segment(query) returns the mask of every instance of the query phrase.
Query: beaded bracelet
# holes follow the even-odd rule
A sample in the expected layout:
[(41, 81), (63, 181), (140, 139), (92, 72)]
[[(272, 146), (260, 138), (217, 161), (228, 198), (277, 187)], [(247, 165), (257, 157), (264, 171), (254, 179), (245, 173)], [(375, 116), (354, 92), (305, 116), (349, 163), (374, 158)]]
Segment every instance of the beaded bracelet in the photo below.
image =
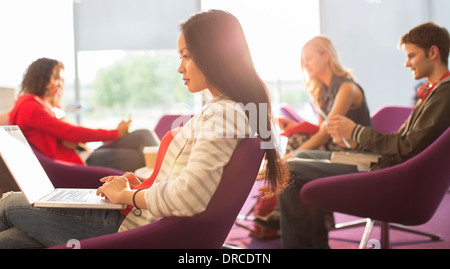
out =
[(134, 207), (135, 207), (135, 209), (133, 213), (136, 215), (134, 216), (140, 216), (142, 213), (141, 209), (136, 205), (135, 198), (136, 194), (140, 191), (145, 190), (143, 189), (138, 189), (133, 195), (132, 199)]

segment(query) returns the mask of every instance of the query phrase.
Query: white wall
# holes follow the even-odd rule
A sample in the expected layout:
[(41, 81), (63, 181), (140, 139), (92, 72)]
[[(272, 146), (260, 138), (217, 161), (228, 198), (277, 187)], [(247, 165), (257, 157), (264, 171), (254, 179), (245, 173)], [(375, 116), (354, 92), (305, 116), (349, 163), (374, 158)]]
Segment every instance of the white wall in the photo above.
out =
[(429, 14), (430, 18), (437, 23), (446, 27), (450, 30), (450, 15), (449, 17), (450, 11), (450, 1), (446, 0), (430, 0), (429, 3), (430, 7)]
[(436, 17), (436, 22), (450, 29), (449, 17), (450, 1), (443, 0), (320, 0), (321, 14), (321, 32), (331, 38), (336, 46), (344, 65), (352, 69), (357, 79), (365, 91), (368, 101), (370, 110), (373, 111), (382, 105), (391, 104), (408, 105), (413, 104), (414, 88), (418, 82), (414, 80), (409, 69), (404, 67), (405, 57), (404, 52), (397, 47), (400, 37), (416, 25), (432, 20)]
[(86, 50), (131, 50), (176, 48), (176, 43), (179, 33), (178, 28), (178, 24), (186, 19), (192, 14), (200, 10), (200, 0), (154, 0), (150, 1), (146, 0), (90, 0), (88, 1), (79, 1), (74, 4), (75, 31), (77, 46), (77, 50), (81, 51)]
[(41, 57), (48, 57), (63, 61), (66, 67), (66, 81), (71, 81), (73, 78), (73, 53), (72, 6), (73, 0), (0, 0), (0, 86), (16, 88), (20, 85), (22, 78), (24, 72), (31, 62)]
[(13, 88), (0, 87), (0, 113), (2, 113), (8, 111), (13, 107), (16, 95), (16, 90)]

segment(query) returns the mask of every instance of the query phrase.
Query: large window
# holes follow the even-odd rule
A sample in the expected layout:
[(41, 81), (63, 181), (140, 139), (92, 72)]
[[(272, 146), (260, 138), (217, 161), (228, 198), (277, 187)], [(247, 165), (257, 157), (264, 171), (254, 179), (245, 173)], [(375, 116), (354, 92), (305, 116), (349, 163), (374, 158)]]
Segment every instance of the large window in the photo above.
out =
[[(8, 0), (0, 2), (0, 34), (2, 38), (0, 53), (0, 86), (19, 87), (24, 70), (31, 62), (40, 57), (49, 57), (62, 61), (66, 67), (66, 81), (63, 101), (69, 118), (86, 126), (102, 128), (115, 128), (119, 122), (133, 113), (133, 128), (153, 128), (163, 113), (195, 113), (202, 105), (202, 95), (188, 93), (178, 72), (179, 58), (176, 48), (176, 40), (172, 49), (140, 50), (84, 50), (74, 54), (74, 27), (73, 6), (83, 1), (65, 0)], [(302, 110), (308, 102), (309, 98), (301, 81), (300, 64), (300, 51), (303, 44), (309, 39), (319, 33), (319, 0), (201, 0), (201, 9), (224, 9), (237, 16), (244, 28), (257, 70), (269, 87), (273, 101), (275, 115), (279, 110), (277, 105), (281, 102), (287, 102), (298, 110)], [(78, 70), (79, 86), (75, 87), (76, 70)], [(170, 8), (177, 9), (177, 5)]]
[[(79, 52), (78, 57), (82, 107), (82, 123), (89, 126), (106, 127), (113, 127), (122, 119), (127, 118), (130, 111), (134, 114), (133, 128), (153, 128), (163, 113), (196, 113), (202, 104), (201, 95), (193, 95), (187, 91), (177, 71), (179, 61), (177, 51), (173, 50), (119, 51), (89, 51)], [(274, 114), (277, 115), (280, 103), (287, 102), (304, 115), (308, 108), (309, 97), (305, 90), (301, 80), (300, 61), (301, 46), (308, 40), (319, 33), (319, 14), (318, 1), (278, 0), (248, 0), (244, 1), (234, 0), (201, 0), (201, 9), (224, 9), (237, 16), (243, 26), (257, 70), (268, 85), (273, 101)]]
[(75, 47), (78, 66), (78, 75), (79, 79), (76, 87), (80, 89), (77, 98), (82, 109), (78, 119), (82, 124), (93, 127), (114, 128), (122, 120), (133, 114), (133, 129), (147, 128), (152, 130), (161, 116), (165, 113), (177, 113), (181, 114), (192, 113), (196, 110), (195, 96), (188, 93), (178, 72), (179, 58), (177, 51), (178, 23), (194, 12), (199, 11), (199, 0), (126, 0), (92, 0), (74, 2)]
[(87, 126), (96, 127), (113, 128), (123, 119), (127, 119), (131, 113), (133, 117), (132, 129), (144, 128), (153, 129), (160, 117), (165, 113), (183, 114), (192, 113), (198, 106), (195, 101), (195, 96), (188, 92), (183, 83), (181, 75), (177, 72), (179, 61), (179, 56), (176, 49), (170, 50), (124, 51), (85, 51), (78, 54), (80, 84), (81, 90), (82, 123)]
[(247, 0), (243, 1), (237, 0), (202, 0), (202, 10), (219, 9), (228, 11), (236, 16), (242, 24), (252, 55), (257, 71), (268, 86), (272, 96), (274, 114), (278, 115), (280, 103), (288, 103), (295, 109), (302, 113), (302, 117), (314, 119), (309, 104), (309, 97), (304, 88), (300, 67), (301, 48), (308, 40), (320, 33), (319, 6), (319, 0)]

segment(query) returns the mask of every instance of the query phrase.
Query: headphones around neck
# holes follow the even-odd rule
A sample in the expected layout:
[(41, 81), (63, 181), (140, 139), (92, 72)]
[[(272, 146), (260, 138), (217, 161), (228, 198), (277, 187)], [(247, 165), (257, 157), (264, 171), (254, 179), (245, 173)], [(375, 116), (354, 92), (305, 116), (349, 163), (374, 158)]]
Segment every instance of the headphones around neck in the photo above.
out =
[(435, 87), (436, 85), (436, 83), (434, 83), (427, 85), (429, 84), (422, 85), (418, 88), (417, 93), (417, 95), (420, 99), (425, 100), (427, 97)]
[(434, 89), (437, 85), (437, 84), (447, 77), (450, 76), (450, 71), (446, 73), (445, 73), (443, 77), (436, 83), (432, 83), (427, 85), (421, 85), (418, 89), (417, 91), (417, 95), (420, 99), (425, 100), (428, 96)]

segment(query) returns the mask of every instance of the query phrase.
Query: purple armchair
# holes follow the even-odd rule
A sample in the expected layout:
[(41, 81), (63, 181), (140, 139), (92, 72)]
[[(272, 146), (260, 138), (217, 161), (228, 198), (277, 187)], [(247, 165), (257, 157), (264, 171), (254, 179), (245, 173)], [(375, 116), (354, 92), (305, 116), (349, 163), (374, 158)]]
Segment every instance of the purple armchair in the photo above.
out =
[(282, 104), (280, 109), (281, 113), (282, 116), (286, 118), (290, 119), (294, 121), (299, 122), (303, 121), (303, 120), (295, 111), (289, 104)]
[(412, 106), (383, 106), (374, 112), (371, 117), (375, 129), (381, 133), (386, 134), (394, 132), (398, 130), (400, 126), (404, 123), (411, 113), (414, 107)]
[(34, 147), (32, 147), (35, 154), (55, 187), (56, 188), (97, 188), (102, 184), (99, 180), (103, 177), (111, 175), (124, 175), (123, 171), (110, 168), (94, 166), (85, 166), (58, 161), (52, 159), (44, 155)]
[[(82, 240), (80, 245), (81, 249), (101, 248), (114, 249), (116, 248), (127, 249), (155, 248), (160, 249), (216, 249), (221, 248), (237, 216), (248, 196), (255, 181), (265, 151), (260, 147), (261, 139), (257, 138), (250, 138), (244, 140), (238, 145), (229, 162), (224, 168), (223, 176), (217, 189), (205, 211), (192, 217), (167, 217), (155, 222), (128, 231)], [(65, 248), (65, 246), (59, 246), (58, 248)]]
[(450, 158), (448, 149), (450, 148), (450, 129), (447, 129), (432, 145), (414, 157), (401, 164), (377, 171), (336, 176), (314, 180), (305, 184), (301, 191), (301, 199), (310, 206), (326, 210), (369, 218), (366, 227), (360, 246), (361, 249), (367, 245), (367, 241), (375, 221), (381, 222), (381, 245), (384, 249), (389, 247), (389, 228), (396, 228), (406, 231), (429, 236), (434, 240), (439, 240), (439, 236), (411, 229), (405, 226), (424, 224), (431, 219), (446, 193), (448, 192), (450, 184), (450, 167), (448, 163)]
[(155, 132), (159, 138), (161, 140), (167, 132), (178, 127), (182, 126), (188, 121), (192, 118), (192, 114), (167, 114), (162, 116), (156, 125), (154, 129)]
[[(388, 134), (397, 131), (404, 122), (405, 122), (412, 112), (415, 106), (403, 106), (387, 105), (381, 107), (372, 114), (371, 118), (375, 129), (379, 132), (384, 134)], [(369, 219), (362, 219), (360, 220), (352, 221), (344, 223), (335, 224), (335, 229), (339, 229), (350, 228), (365, 225), (371, 225), (374, 223)]]

